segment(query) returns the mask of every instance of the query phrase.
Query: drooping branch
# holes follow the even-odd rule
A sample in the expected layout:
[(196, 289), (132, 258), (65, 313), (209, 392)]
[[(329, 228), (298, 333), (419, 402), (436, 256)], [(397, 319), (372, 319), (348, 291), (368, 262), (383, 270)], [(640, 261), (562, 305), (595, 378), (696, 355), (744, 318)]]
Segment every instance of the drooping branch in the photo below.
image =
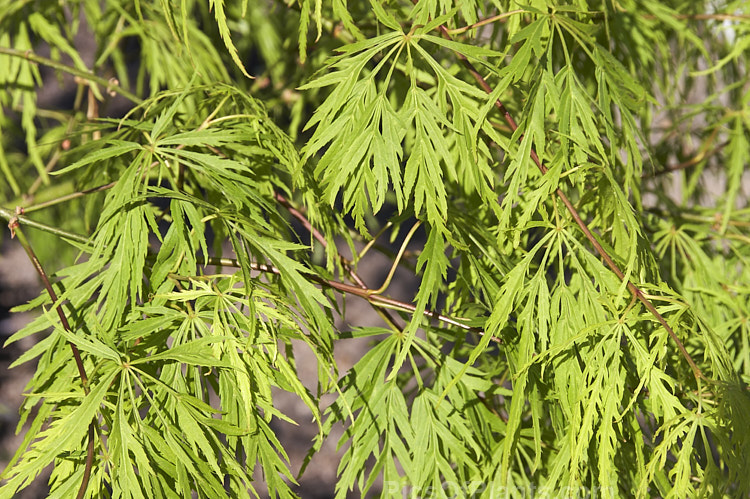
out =
[(85, 71), (71, 66), (66, 65), (48, 58), (40, 56), (30, 51), (26, 51), (18, 50), (6, 47), (0, 47), (0, 54), (3, 54), (28, 60), (28, 61), (47, 66), (57, 70), (65, 72), (83, 79), (100, 85), (108, 91), (112, 91), (121, 95), (134, 103), (139, 104), (143, 102), (140, 98), (123, 88), (117, 83), (98, 76), (89, 71)]
[[(363, 280), (354, 270), (351, 262), (342, 255), (338, 255), (344, 269), (352, 280), (358, 287), (353, 286), (340, 282), (321, 278), (315, 275), (311, 276), (314, 281), (324, 286), (330, 287), (340, 292), (356, 295), (368, 301), (388, 323), (399, 329), (393, 317), (388, 313), (387, 309), (393, 309), (413, 314), (417, 311), (414, 305), (381, 295), (386, 288), (411, 236), (408, 235), (383, 286), (376, 290), (368, 287)], [(312, 235), (317, 240), (325, 247), (328, 243), (320, 232), (314, 227), (303, 213), (295, 208), (286, 198), (279, 193), (275, 193), (275, 199), (288, 210), (290, 214), (299, 220), (302, 224)], [(484, 335), (484, 331), (478, 328), (467, 325), (451, 317), (429, 310), (423, 310), (424, 316), (438, 320), (477, 334)], [(256, 270), (278, 273), (278, 269), (272, 267), (253, 264), (257, 266)], [(492, 340), (498, 343), (502, 341), (493, 336)], [(419, 226), (418, 222), (412, 229), (411, 234)]]
[[(314, 281), (344, 293), (356, 295), (366, 300), (376, 308), (386, 322), (400, 330), (394, 317), (388, 313), (388, 309), (398, 310), (409, 313), (414, 313), (416, 309), (413, 305), (381, 295), (383, 290), (376, 290), (369, 287), (353, 268), (352, 263), (342, 255), (338, 255), (344, 269), (356, 286), (349, 285), (338, 281), (327, 280), (315, 275), (310, 276)], [(0, 207), (0, 216), (11, 222), (17, 233), (19, 225), (24, 225), (48, 232), (81, 244), (85, 244), (89, 242), (86, 237), (68, 232), (33, 220)], [(316, 229), (312, 225), (304, 214), (298, 210), (281, 194), (275, 193), (275, 199), (287, 209), (291, 215), (298, 219), (313, 236), (318, 241), (324, 246), (328, 244), (324, 236)], [(63, 196), (59, 198), (24, 209), (18, 207), (17, 212), (35, 211), (44, 208), (89, 194), (106, 190), (112, 187), (117, 183), (113, 182), (108, 184)], [(467, 325), (451, 317), (429, 310), (425, 310), (424, 315), (477, 334), (483, 335), (484, 331), (478, 328)], [(237, 266), (237, 262), (232, 260), (216, 259), (208, 259), (207, 263), (219, 265)], [(256, 264), (252, 264), (258, 266), (257, 270), (268, 272), (274, 272), (273, 268)], [(225, 263), (210, 263), (221, 260)], [(492, 341), (499, 341), (494, 336)]]
[(721, 151), (730, 142), (726, 141), (713, 148), (710, 148), (710, 142), (705, 146), (696, 154), (687, 160), (676, 164), (668, 165), (662, 169), (652, 172), (643, 172), (641, 176), (643, 178), (652, 178), (688, 168), (697, 165), (711, 156)]
[[(298, 220), (313, 237), (325, 248), (328, 246), (328, 242), (318, 229), (315, 228), (304, 214), (296, 208), (282, 195), (277, 192), (273, 194), (277, 201), (286, 208), (289, 213)], [(338, 258), (347, 274), (360, 288), (366, 289), (368, 288), (360, 276), (354, 271), (352, 262), (338, 252)]]
[[(374, 306), (383, 309), (390, 309), (414, 314), (416, 310), (415, 305), (378, 294), (373, 294), (373, 290), (336, 281), (327, 279), (311, 273), (306, 275), (309, 279), (323, 286), (331, 288), (342, 293), (354, 295), (366, 300)], [(471, 332), (482, 335), (486, 334), (483, 330), (466, 324), (455, 318), (443, 315), (431, 310), (423, 310), (424, 316), (435, 319)], [(204, 259), (198, 259), (201, 264), (232, 267), (239, 267), (240, 263), (236, 259), (211, 257)], [(270, 265), (253, 262), (250, 265), (252, 270), (280, 275), (280, 269)], [(500, 344), (501, 340), (493, 336), (492, 340)]]
[[(645, 296), (638, 286), (628, 279), (606, 250), (600, 244), (565, 193), (558, 187), (555, 192), (587, 239), (610, 269), (627, 287), (631, 294), (636, 297), (664, 328), (690, 366), (696, 379), (706, 379), (686, 349), (684, 345), (671, 327), (649, 299)], [(468, 58), (459, 52), (455, 52), (456, 55), (480, 86), (487, 94), (492, 95), (493, 89), (468, 59)], [(519, 127), (510, 113), (501, 101), (497, 99), (494, 104), (514, 133)], [(530, 152), (531, 158), (543, 175), (547, 173), (548, 169), (540, 160), (533, 146)], [(450, 31), (443, 25), (436, 27), (445, 39), (451, 39)], [(524, 138), (521, 134), (519, 141)]]
[[(58, 315), (63, 328), (69, 333), (73, 333), (61, 304), (57, 303), (58, 299), (49, 279), (41, 264), (21, 228), (16, 217), (10, 219), (8, 226), (11, 232), (11, 237), (17, 238), (37, 272), (45, 287)], [(94, 451), (94, 436), (95, 424), (93, 420), (89, 423), (87, 437), (87, 453), (85, 466), (81, 484), (78, 491), (76, 498), (81, 499), (85, 496), (93, 465)], [(76, 345), (68, 340), (78, 371), (84, 393), (89, 395), (89, 380), (79, 351)]]

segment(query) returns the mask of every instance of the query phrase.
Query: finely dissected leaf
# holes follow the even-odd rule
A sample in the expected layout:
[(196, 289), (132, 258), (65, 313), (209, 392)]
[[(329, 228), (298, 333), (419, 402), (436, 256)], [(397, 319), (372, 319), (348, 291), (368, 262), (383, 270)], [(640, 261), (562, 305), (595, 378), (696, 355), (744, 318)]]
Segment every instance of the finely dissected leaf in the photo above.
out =
[(213, 9), (218, 27), (225, 45), (230, 54), (233, 61), (246, 77), (253, 78), (253, 77), (249, 75), (240, 58), (237, 49), (232, 40), (225, 13), (223, 0), (209, 0), (209, 3)]
[[(17, 496), (47, 467), (50, 497), (75, 497), (83, 483), (86, 497), (298, 497), (315, 488), (323, 495), (404, 497), (565, 496), (628, 497), (743, 497), (748, 495), (750, 336), (750, 244), (747, 178), (749, 2), (569, 2), (321, 0), (273, 1), (0, 2), (0, 213), (12, 232), (7, 244), (24, 247), (46, 290), (14, 311), (36, 315), (5, 344), (27, 349), (11, 363), (37, 366), (24, 395), (17, 428), (26, 432), (2, 476), (1, 497)], [(338, 438), (336, 485), (319, 486), (316, 453), (330, 451), (330, 438)], [(285, 436), (306, 434), (309, 421), (318, 432), (302, 464)], [(351, 358), (352, 341), (367, 343)]]
[[(464, 55), (473, 60), (481, 63), (485, 62), (487, 57), (501, 57), (503, 53), (470, 44), (464, 44), (445, 39), (437, 36), (424, 34), (420, 36), (420, 38), (430, 42), (447, 48), (454, 52)], [(491, 68), (495, 67), (490, 64), (487, 65)]]
[[(177, 112), (180, 108), (184, 99), (190, 94), (190, 89), (194, 84), (196, 78), (194, 76), (173, 101), (168, 108), (164, 110), (156, 120), (153, 125), (150, 132), (151, 140), (157, 141), (161, 138), (162, 132), (166, 129), (168, 124), (173, 121)], [(217, 16), (219, 15), (217, 9)]]
[(154, 354), (142, 359), (134, 359), (130, 361), (130, 365), (137, 365), (143, 362), (174, 361), (194, 365), (202, 365), (212, 367), (228, 367), (217, 359), (212, 359), (206, 356), (205, 352), (207, 344), (219, 342), (224, 338), (212, 336), (212, 337), (203, 338), (175, 346), (166, 351), (160, 353)]
[[(337, 86), (306, 126), (318, 126), (306, 149), (306, 154), (311, 155), (330, 142), (329, 147), (316, 167), (316, 175), (322, 178), (330, 203), (341, 194), (345, 208), (353, 214), (359, 228), (363, 230), (363, 217), (369, 210), (380, 211), (387, 187), (395, 191), (398, 206), (401, 211), (406, 201), (412, 202), (418, 215), (425, 209), (428, 221), (435, 225), (444, 225), (447, 208), (447, 194), (444, 187), (444, 169), (455, 171), (449, 142), (443, 129), (452, 127), (442, 108), (451, 105), (459, 116), (466, 99), (482, 98), (482, 92), (452, 76), (418, 43), (422, 39), (438, 43), (426, 35), (411, 37), (395, 32), (374, 39), (353, 44), (342, 49), (347, 54), (357, 54), (346, 59), (340, 57), (331, 61), (331, 67), (339, 70), (322, 76), (301, 89), (310, 89), (333, 84)], [(416, 85), (413, 52), (434, 71), (439, 82), (447, 88), (447, 93), (440, 93), (441, 100), (437, 102)], [(398, 110), (386, 96), (389, 82), (398, 76), (393, 72), (403, 53), (407, 59), (407, 76), (412, 80), (409, 90)], [(360, 79), (365, 65), (377, 52), (387, 50), (386, 57), (378, 62), (373, 72)], [(378, 88), (373, 78), (390, 66), (384, 87)], [(466, 47), (465, 52), (473, 57), (498, 55), (491, 51), (479, 51)], [(411, 144), (407, 154), (403, 147), (404, 138)], [(404, 167), (398, 166), (402, 158), (407, 159)], [(481, 179), (476, 187), (480, 189), (486, 179)]]
[(81, 167), (97, 162), (122, 155), (126, 153), (140, 148), (139, 144), (133, 142), (121, 141), (107, 141), (96, 145), (101, 146), (108, 146), (95, 152), (86, 154), (84, 158), (54, 173), (59, 175), (73, 171)]
[(8, 482), (2, 487), (11, 494), (27, 481), (33, 480), (39, 472), (63, 452), (68, 452), (74, 449), (82, 449), (81, 442), (85, 440), (86, 432), (107, 392), (110, 383), (118, 373), (115, 369), (110, 369), (108, 373), (99, 381), (89, 394), (85, 396), (76, 409), (57, 420), (47, 429), (39, 433), (39, 438), (32, 446), (27, 457), (10, 470), (7, 476)]

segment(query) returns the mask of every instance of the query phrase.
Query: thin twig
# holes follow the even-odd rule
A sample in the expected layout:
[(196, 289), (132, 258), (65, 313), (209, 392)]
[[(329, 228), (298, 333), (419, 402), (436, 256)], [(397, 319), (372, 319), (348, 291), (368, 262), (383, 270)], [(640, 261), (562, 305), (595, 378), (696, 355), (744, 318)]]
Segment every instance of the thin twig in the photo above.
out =
[(23, 208), (17, 207), (15, 213), (9, 210), (0, 207), (0, 216), (9, 222), (9, 227), (11, 227), (11, 223), (15, 223), (15, 227), (22, 225), (34, 228), (49, 233), (53, 234), (62, 238), (84, 244), (89, 242), (86, 237), (59, 229), (55, 227), (31, 220), (21, 214), (26, 212)]
[[(44, 285), (55, 308), (64, 329), (70, 333), (73, 333), (66, 316), (62, 308), (62, 304), (58, 302), (56, 294), (47, 275), (24, 234), (21, 228), (17, 218), (12, 218), (9, 222), (8, 226), (11, 232), (11, 237), (17, 237), (19, 242), (26, 252), (29, 259), (34, 266)], [(85, 494), (91, 474), (91, 470), (93, 466), (94, 442), (94, 421), (89, 422), (88, 433), (88, 439), (86, 463), (82, 480), (76, 499), (82, 499)], [(86, 373), (80, 353), (76, 345), (70, 341), (67, 341), (72, 351), (81, 381), (84, 393), (88, 395), (90, 391), (89, 386), (89, 380)]]
[(143, 100), (113, 82), (87, 71), (63, 64), (57, 61), (37, 55), (31, 51), (25, 51), (4, 47), (0, 47), (0, 54), (22, 58), (35, 63), (42, 64), (98, 84), (108, 91), (112, 91), (119, 94), (137, 104), (141, 104)]
[(452, 29), (448, 30), (449, 34), (459, 34), (469, 30), (477, 28), (497, 21), (501, 21), (510, 16), (517, 14), (523, 13), (528, 11), (521, 9), (510, 11), (487, 18), (481, 20), (477, 22), (470, 25), (459, 28)]
[[(370, 289), (356, 286), (337, 281), (327, 279), (311, 273), (306, 275), (313, 281), (323, 286), (329, 287), (343, 293), (355, 295), (366, 300), (376, 307), (390, 309), (412, 313), (416, 313), (416, 307), (411, 304), (385, 296), (372, 294)], [(463, 323), (456, 319), (430, 310), (424, 310), (422, 315), (453, 325), (462, 329), (482, 335), (486, 334), (483, 330)], [(239, 267), (240, 265), (236, 259), (210, 257), (205, 259), (199, 259), (199, 263), (218, 266)], [(280, 275), (282, 271), (274, 266), (251, 261), (250, 266), (252, 270)], [(493, 336), (491, 340), (501, 343), (500, 339)]]
[(107, 190), (115, 186), (117, 182), (113, 182), (95, 187), (81, 191), (75, 192), (27, 207), (23, 207), (24, 213), (28, 213), (39, 210), (81, 197), (90, 194)]
[(658, 176), (689, 168), (705, 160), (710, 156), (718, 152), (730, 143), (726, 141), (723, 143), (718, 145), (714, 148), (707, 150), (701, 150), (694, 156), (688, 160), (677, 164), (667, 166), (663, 169), (652, 172), (643, 172), (641, 176), (643, 178), (652, 178)]
[(405, 237), (400, 249), (390, 269), (388, 274), (380, 288), (376, 290), (371, 290), (368, 292), (372, 295), (378, 295), (383, 293), (387, 289), (406, 250), (407, 245), (421, 224), (421, 221), (417, 220)]

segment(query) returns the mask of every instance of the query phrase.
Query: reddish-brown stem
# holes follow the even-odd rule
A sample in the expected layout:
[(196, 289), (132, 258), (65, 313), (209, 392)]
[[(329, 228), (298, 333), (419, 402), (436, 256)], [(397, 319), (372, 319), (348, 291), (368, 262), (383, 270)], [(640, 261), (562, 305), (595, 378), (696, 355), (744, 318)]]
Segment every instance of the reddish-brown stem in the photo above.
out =
[[(26, 252), (29, 259), (34, 266), (44, 285), (47, 291), (59, 317), (64, 330), (73, 333), (60, 303), (57, 303), (58, 300), (47, 275), (20, 227), (20, 225), (15, 219), (11, 219), (9, 226), (12, 236), (17, 237), (20, 243)], [(83, 498), (85, 494), (93, 465), (94, 449), (94, 421), (90, 421), (88, 432), (87, 458), (81, 485), (77, 495), (77, 499)], [(68, 341), (73, 354), (85, 394), (89, 394), (89, 382), (80, 353), (76, 345)]]
[[(281, 194), (275, 193), (275, 199), (286, 208), (288, 212), (298, 220), (305, 228), (323, 247), (327, 247), (328, 243), (324, 236), (314, 227), (303, 213), (297, 209)], [(347, 273), (357, 285), (364, 289), (368, 288), (364, 283), (360, 276), (353, 270), (351, 261), (339, 254), (338, 257)]]
[[(685, 348), (682, 342), (668, 323), (651, 302), (633, 282), (626, 278), (624, 274), (608, 253), (604, 249), (590, 230), (572, 203), (561, 189), (557, 187), (556, 194), (573, 218), (576, 223), (600, 256), (621, 281), (625, 282), (630, 292), (636, 297), (664, 328), (690, 366), (696, 379), (705, 377)], [(484, 78), (464, 55), (456, 52), (457, 56), (484, 91), (491, 95), (494, 91)], [(501, 101), (497, 98), (495, 105), (501, 113), (513, 132), (517, 130), (518, 126), (510, 113)], [(540, 160), (534, 148), (531, 148), (530, 156), (542, 174), (546, 174), (548, 169)], [(451, 39), (450, 34), (445, 26), (441, 25), (438, 29), (446, 39)], [(519, 141), (524, 138), (521, 134)]]
[[(392, 308), (412, 313), (416, 313), (416, 306), (403, 302), (373, 292), (353, 269), (349, 260), (339, 254), (339, 258), (345, 270), (351, 279), (358, 287), (335, 281), (324, 279), (314, 274), (310, 278), (322, 285), (330, 287), (343, 293), (353, 294), (366, 300), (373, 305), (386, 321), (398, 328), (395, 320), (385, 307)], [(275, 192), (275, 199), (287, 209), (291, 215), (298, 219), (309, 232), (326, 248), (327, 242), (323, 235), (314, 227), (303, 213), (295, 208), (283, 195)], [(430, 310), (424, 310), (423, 315), (461, 328), (484, 336), (484, 331), (474, 327), (466, 325), (452, 318)], [(276, 271), (273, 267), (259, 265), (258, 269), (264, 271)], [(492, 337), (493, 342), (501, 342), (496, 337)]]
[[(284, 196), (276, 192), (275, 199), (286, 208), (288, 212), (298, 220), (305, 228), (323, 247), (327, 247), (328, 244), (324, 236), (314, 227), (303, 213), (295, 208)], [(343, 267), (353, 282), (363, 290), (370, 290), (363, 280), (352, 267), (352, 263), (342, 255), (339, 254), (338, 257)], [(397, 324), (391, 314), (386, 310), (378, 309), (378, 312), (385, 321), (398, 328)]]
[[(379, 309), (388, 308), (399, 310), (415, 314), (416, 309), (414, 305), (385, 296), (372, 294), (372, 290), (366, 287), (361, 287), (323, 278), (315, 274), (308, 274), (309, 279), (323, 286), (329, 287), (343, 293), (355, 295), (366, 300)], [(429, 310), (424, 310), (423, 315), (458, 327), (467, 331), (483, 335), (484, 331), (475, 327), (467, 325), (454, 318)], [(238, 267), (239, 263), (235, 259), (223, 258), (207, 258), (199, 262), (210, 265)], [(279, 269), (273, 266), (259, 263), (251, 263), (251, 268), (256, 271), (277, 274), (281, 273)], [(501, 343), (500, 339), (492, 337), (493, 342)]]
[[(57, 302), (57, 296), (44, 270), (20, 227), (20, 225), (16, 220), (12, 220), (9, 224), (12, 234), (18, 238), (19, 242), (26, 252), (29, 259), (35, 268), (42, 281), (44, 286), (48, 293), (53, 304)], [(73, 343), (68, 342), (72, 350), (83, 387), (85, 392), (88, 393), (88, 379), (85, 370), (78, 348)], [(57, 303), (55, 309), (60, 319), (63, 328), (69, 332), (73, 332), (62, 308), (61, 304)]]
[(76, 499), (84, 499), (93, 466), (94, 450), (94, 423), (93, 421), (89, 424), (88, 431), (88, 440), (86, 462), (81, 485), (77, 494)]

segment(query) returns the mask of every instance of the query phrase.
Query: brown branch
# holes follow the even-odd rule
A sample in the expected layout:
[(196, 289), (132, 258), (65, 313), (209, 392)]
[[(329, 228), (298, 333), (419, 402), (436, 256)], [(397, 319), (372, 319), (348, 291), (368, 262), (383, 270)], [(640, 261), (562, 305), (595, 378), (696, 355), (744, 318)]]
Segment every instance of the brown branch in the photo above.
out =
[[(354, 294), (366, 300), (375, 307), (384, 319), (398, 329), (395, 319), (388, 312), (385, 308), (392, 308), (414, 314), (417, 310), (414, 305), (383, 296), (368, 287), (363, 280), (352, 268), (352, 262), (339, 254), (338, 256), (344, 269), (352, 280), (358, 287), (351, 286), (340, 282), (325, 279), (312, 274), (312, 279), (322, 285), (330, 287), (344, 293)], [(328, 244), (323, 235), (314, 227), (303, 213), (292, 206), (290, 202), (279, 193), (275, 193), (275, 197), (289, 212), (293, 216), (299, 220), (303, 225), (325, 248)], [(434, 318), (438, 320), (481, 335), (485, 334), (483, 330), (462, 323), (448, 316), (445, 316), (430, 310), (423, 310), (424, 316)], [(278, 269), (266, 266), (258, 266), (257, 270), (270, 271), (278, 273)], [(499, 343), (502, 341), (493, 336), (492, 340)]]
[(77, 494), (76, 499), (84, 499), (90, 477), (93, 466), (94, 450), (94, 422), (92, 421), (88, 427), (88, 440), (86, 461), (81, 485)]
[[(17, 237), (19, 242), (26, 252), (29, 259), (34, 266), (44, 285), (54, 305), (56, 303), (55, 308), (64, 329), (69, 332), (73, 333), (66, 316), (61, 305), (58, 301), (56, 294), (47, 275), (24, 234), (17, 219), (13, 218), (9, 221), (8, 226), (11, 232), (11, 237)], [(82, 480), (76, 499), (83, 499), (90, 479), (91, 471), (93, 466), (94, 448), (94, 421), (89, 422), (88, 433), (88, 439), (86, 463)], [(68, 340), (78, 370), (82, 385), (85, 394), (88, 395), (90, 391), (89, 386), (89, 380), (86, 373), (80, 353), (76, 345)]]
[[(366, 300), (376, 307), (393, 309), (410, 313), (416, 313), (416, 307), (411, 304), (385, 296), (372, 294), (372, 290), (366, 287), (364, 288), (337, 281), (326, 279), (315, 274), (311, 273), (306, 275), (313, 281), (323, 286), (329, 287), (342, 293), (351, 294)], [(430, 310), (424, 310), (423, 315), (480, 335), (486, 334), (483, 330), (463, 323), (456, 319)], [(240, 267), (238, 261), (234, 259), (209, 257), (205, 259), (199, 259), (200, 263), (217, 266)], [(281, 271), (272, 265), (250, 262), (251, 270), (281, 275)], [(502, 342), (499, 338), (492, 336), (492, 340), (498, 343)]]
[[(324, 248), (328, 246), (328, 243), (324, 236), (315, 228), (304, 214), (293, 206), (286, 198), (277, 192), (274, 195), (276, 200), (286, 208), (289, 213), (297, 219)], [(357, 284), (361, 290), (365, 290), (369, 289), (362, 278), (356, 272), (352, 266), (352, 262), (339, 253), (338, 257), (344, 269), (353, 282)], [(395, 320), (387, 310), (377, 309), (382, 318), (387, 322), (398, 329), (400, 329)]]
[[(622, 271), (592, 233), (572, 203), (561, 189), (557, 187), (556, 194), (573, 218), (576, 223), (601, 257), (622, 282), (625, 282), (630, 292), (636, 297), (664, 328), (675, 343), (677, 347), (690, 366), (696, 379), (705, 378), (701, 371), (686, 349), (682, 342), (665, 319), (658, 311), (648, 298), (646, 298), (640, 288), (627, 278)], [(456, 52), (457, 56), (484, 91), (491, 95), (494, 91), (484, 78), (463, 54)], [(494, 103), (514, 133), (518, 127), (512, 116), (502, 102), (498, 98)], [(540, 160), (534, 148), (531, 148), (530, 156), (543, 175), (547, 173), (548, 169)], [(451, 39), (450, 34), (445, 26), (441, 25), (437, 28), (442, 34), (444, 38)], [(519, 138), (519, 143), (523, 138), (523, 134)]]
[(477, 22), (470, 25), (459, 28), (451, 29), (447, 32), (452, 35), (455, 34), (459, 34), (469, 30), (473, 29), (498, 21), (504, 21), (506, 18), (516, 14), (527, 12), (526, 10), (520, 9), (510, 11), (483, 19)]

